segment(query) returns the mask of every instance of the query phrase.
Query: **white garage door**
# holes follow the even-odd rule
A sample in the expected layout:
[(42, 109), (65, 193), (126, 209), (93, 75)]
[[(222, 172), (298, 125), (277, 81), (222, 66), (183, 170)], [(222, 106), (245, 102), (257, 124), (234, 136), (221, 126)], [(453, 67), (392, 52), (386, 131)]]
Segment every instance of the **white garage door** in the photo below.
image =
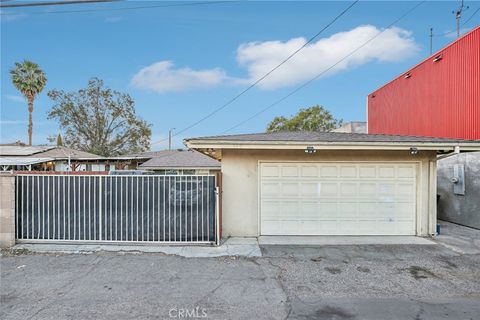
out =
[(291, 163), (260, 163), (260, 222), (262, 235), (415, 235), (416, 199), (416, 164), (406, 163), (360, 163), (338, 162)]

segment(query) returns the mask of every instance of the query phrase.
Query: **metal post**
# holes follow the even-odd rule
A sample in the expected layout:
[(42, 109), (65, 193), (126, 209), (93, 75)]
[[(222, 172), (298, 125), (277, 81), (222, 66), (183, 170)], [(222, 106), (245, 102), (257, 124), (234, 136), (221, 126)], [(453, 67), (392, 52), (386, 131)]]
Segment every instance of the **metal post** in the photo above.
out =
[(430, 55), (432, 55), (433, 51), (433, 28), (430, 28), (430, 37), (429, 35), (430, 39)]
[(220, 209), (219, 211), (220, 200), (219, 198), (220, 194), (220, 190), (218, 186), (215, 189), (215, 200), (216, 198), (215, 205), (215, 245), (218, 246), (220, 245), (220, 233), (219, 228), (220, 230), (219, 221), (219, 215)]
[(169, 131), (169, 137), (168, 142), (169, 140), (168, 145), (168, 150), (171, 150), (172, 138), (172, 131), (176, 129), (174, 128), (170, 128)]

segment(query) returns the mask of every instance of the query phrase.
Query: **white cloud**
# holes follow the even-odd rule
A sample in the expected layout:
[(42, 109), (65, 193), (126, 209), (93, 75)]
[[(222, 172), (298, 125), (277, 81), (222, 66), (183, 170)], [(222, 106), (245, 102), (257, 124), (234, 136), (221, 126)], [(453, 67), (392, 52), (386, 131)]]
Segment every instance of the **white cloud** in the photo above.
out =
[[(272, 89), (295, 84), (308, 80), (331, 66), (380, 32), (382, 30), (370, 25), (364, 25), (345, 32), (340, 32), (307, 45), (306, 47), (264, 80), (259, 83), (259, 87), (265, 89)], [(419, 51), (419, 49), (409, 31), (394, 27), (388, 29), (368, 44), (325, 74), (329, 75), (373, 61), (392, 62), (400, 61), (410, 57)], [(237, 60), (239, 64), (247, 69), (249, 77), (248, 81), (252, 82), (259, 78), (281, 62), (306, 42), (306, 38), (295, 38), (284, 42), (280, 41), (252, 42), (240, 45), (237, 50)]]
[(15, 95), (7, 95), (6, 98), (14, 102), (24, 102), (26, 101), (24, 97)]
[(13, 120), (0, 120), (0, 124), (3, 125), (14, 125), (27, 124), (28, 122), (29, 121)]
[[(153, 90), (162, 93), (173, 91), (182, 91), (194, 88), (209, 88), (225, 84), (250, 84), (271, 70), (308, 41), (304, 38), (300, 37), (284, 41), (251, 42), (242, 44), (237, 48), (236, 57), (239, 66), (246, 69), (248, 76), (242, 79), (227, 76), (224, 70), (217, 68), (202, 70), (194, 70), (187, 67), (175, 69), (172, 61), (163, 61), (157, 62), (140, 70), (131, 80), (131, 84), (137, 87)], [(309, 44), (287, 62), (258, 84), (259, 89), (274, 89), (298, 84), (314, 77), (333, 65), (383, 30), (371, 25), (362, 25), (348, 31), (337, 33)], [(387, 62), (395, 62), (404, 60), (416, 54), (420, 50), (409, 31), (395, 27), (386, 30), (372, 41), (323, 75), (327, 76), (374, 61)]]
[[(451, 31), (447, 31), (441, 34), (446, 38), (453, 39), (457, 38), (457, 31), (455, 30)], [(460, 28), (460, 36), (461, 36), (471, 30), (471, 28)]]
[[(21, 125), (28, 124), (28, 121), (26, 120), (0, 120), (0, 125)], [(54, 122), (48, 121), (34, 121), (34, 126), (51, 126), (55, 124)]]
[(104, 20), (104, 22), (109, 23), (115, 23), (121, 21), (123, 18), (119, 16), (114, 16), (116, 17), (106, 17)]
[(23, 18), (27, 16), (25, 13), (20, 13), (2, 10), (0, 10), (0, 20), (3, 22), (8, 22), (16, 20)]
[(160, 61), (141, 69), (131, 80), (131, 84), (139, 88), (148, 89), (161, 93), (176, 91), (181, 91), (193, 88), (206, 88), (218, 86), (220, 84), (228, 78), (223, 70), (219, 68), (200, 70), (193, 70), (187, 67), (175, 69), (172, 61)]

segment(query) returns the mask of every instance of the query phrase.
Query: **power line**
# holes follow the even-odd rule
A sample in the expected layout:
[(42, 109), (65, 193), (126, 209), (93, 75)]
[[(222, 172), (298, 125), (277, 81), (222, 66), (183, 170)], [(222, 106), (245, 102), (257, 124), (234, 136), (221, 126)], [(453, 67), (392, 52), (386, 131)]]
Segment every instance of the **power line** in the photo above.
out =
[[(355, 5), (360, 0), (357, 0), (352, 3), (339, 14), (324, 27), (313, 36), (311, 38), (272, 69), (259, 78), (249, 86), (228, 101), (205, 116), (186, 127), (176, 132), (173, 136), (176, 136), (188, 130), (204, 121), (219, 112), (224, 109), (238, 99), (243, 95), (262, 81), (288, 61), (299, 52), (303, 49), (316, 38), (334, 23)], [(157, 144), (167, 140), (166, 139), (162, 139), (151, 144)]]
[[(464, 26), (480, 11), (480, 7), (478, 8), (477, 8), (469, 18), (463, 22), (461, 26), (463, 27)], [(438, 34), (434, 34), (431, 36), (436, 37), (440, 37), (455, 33), (457, 32), (455, 31), (449, 31), (442, 33)]]
[[(6, 8), (27, 7), (47, 6), (56, 5), (61, 5), (80, 4), (97, 3), (102, 2), (106, 2), (121, 1), (123, 0), (74, 0), (70, 1), (57, 1), (41, 2), (23, 3), (1, 4), (0, 3), (0, 8)], [(1, 1), (3, 2), (1, 3), (5, 2), (7, 1)]]
[(467, 24), (480, 10), (480, 6), (479, 9), (478, 7), (476, 11), (474, 11), (474, 13), (461, 25), (463, 26)]
[[(43, 14), (52, 14), (75, 13), (86, 13), (95, 12), (116, 11), (137, 10), (144, 9), (163, 8), (172, 7), (195, 6), (201, 6), (205, 5), (227, 3), (237, 2), (248, 1), (246, 0), (229, 0), (225, 1), (212, 1), (194, 2), (178, 3), (170, 4), (152, 5), (138, 6), (115, 8), (102, 8), (90, 9), (68, 10), (49, 11), (35, 12), (29, 12), (28, 15)], [(6, 13), (2, 13), (3, 16)]]
[(289, 93), (268, 106), (246, 119), (219, 134), (223, 134), (235, 129), (258, 116), (268, 110), (272, 108), (282, 102), (314, 81), (354, 54), (379, 36), (383, 33), (388, 29), (401, 20), (413, 11), (418, 7), (426, 1), (421, 1), (389, 25), (376, 35), (368, 40), (332, 65), (315, 76), (302, 84)]

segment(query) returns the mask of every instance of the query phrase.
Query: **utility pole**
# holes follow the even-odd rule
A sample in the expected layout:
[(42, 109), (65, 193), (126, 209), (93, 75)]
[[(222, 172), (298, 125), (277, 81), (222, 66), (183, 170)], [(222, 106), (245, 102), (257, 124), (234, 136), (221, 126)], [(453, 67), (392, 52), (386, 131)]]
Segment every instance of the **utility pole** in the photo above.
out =
[(176, 129), (174, 128), (170, 128), (169, 131), (168, 146), (168, 150), (171, 150), (172, 138), (172, 131)]
[[(451, 13), (454, 13), (456, 18), (457, 38), (460, 36), (460, 21), (462, 13), (464, 9), (464, 0), (462, 0), (461, 3), (460, 7), (455, 11)], [(470, 8), (467, 5), (466, 9)]]
[(430, 55), (432, 55), (433, 51), (433, 28), (430, 28), (430, 37), (429, 35), (430, 39)]

